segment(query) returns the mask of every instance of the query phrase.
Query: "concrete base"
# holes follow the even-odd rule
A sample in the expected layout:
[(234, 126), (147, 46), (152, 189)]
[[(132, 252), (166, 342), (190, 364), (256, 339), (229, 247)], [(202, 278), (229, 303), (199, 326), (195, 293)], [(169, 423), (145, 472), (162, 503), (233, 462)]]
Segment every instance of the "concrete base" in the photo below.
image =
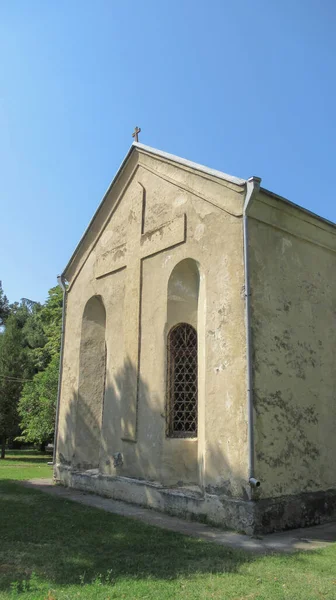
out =
[(54, 475), (56, 482), (66, 486), (134, 504), (155, 509), (159, 511), (187, 519), (191, 519), (250, 534), (254, 532), (254, 503), (240, 500), (224, 499), (214, 494), (203, 493), (198, 487), (166, 488), (159, 483), (118, 476), (107, 476), (102, 474), (97, 470), (77, 471), (68, 466), (57, 464)]
[(24, 486), (38, 490), (56, 497), (76, 502), (82, 505), (100, 509), (117, 515), (138, 520), (149, 525), (190, 536), (227, 547), (234, 548), (261, 554), (278, 552), (309, 551), (323, 548), (336, 541), (336, 522), (278, 533), (269, 534), (264, 536), (250, 536), (209, 526), (209, 525), (172, 516), (151, 509), (140, 507), (136, 505), (76, 490), (60, 485), (54, 485), (52, 479), (34, 479), (17, 482)]
[(326, 491), (306, 493), (296, 495), (273, 498), (262, 499), (255, 503), (255, 523), (254, 528), (256, 533), (269, 533), (302, 527), (317, 525), (332, 521), (336, 519), (336, 490), (332, 489)]
[(55, 469), (54, 476), (56, 482), (68, 487), (97, 494), (106, 497), (150, 508), (189, 520), (195, 520), (245, 533), (249, 535), (262, 534), (323, 523), (336, 519), (336, 490), (301, 495), (251, 501), (237, 500), (213, 494), (203, 493), (198, 487), (166, 488), (159, 483), (117, 476), (107, 476), (102, 474), (96, 469), (85, 471), (75, 470), (68, 466), (58, 464)]

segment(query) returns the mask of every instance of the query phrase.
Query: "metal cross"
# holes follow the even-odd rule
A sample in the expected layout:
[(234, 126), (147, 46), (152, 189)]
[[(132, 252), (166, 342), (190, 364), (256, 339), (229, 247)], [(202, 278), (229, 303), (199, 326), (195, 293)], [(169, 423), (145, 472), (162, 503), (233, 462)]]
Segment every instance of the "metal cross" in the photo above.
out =
[(135, 138), (135, 142), (138, 142), (138, 135), (141, 131), (141, 128), (140, 128), (136, 126), (134, 131), (132, 135), (133, 138)]

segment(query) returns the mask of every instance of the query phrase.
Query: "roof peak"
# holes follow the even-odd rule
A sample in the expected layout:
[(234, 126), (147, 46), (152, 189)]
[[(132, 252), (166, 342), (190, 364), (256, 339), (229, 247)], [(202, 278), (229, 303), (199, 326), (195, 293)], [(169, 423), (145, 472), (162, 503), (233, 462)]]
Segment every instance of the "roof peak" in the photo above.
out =
[(229, 175), (225, 173), (194, 162), (188, 160), (180, 157), (157, 149), (143, 144), (139, 142), (133, 142), (131, 148), (133, 147), (143, 151), (165, 159), (170, 160), (177, 163), (224, 180), (237, 185), (242, 186), (246, 185), (246, 180), (244, 179)]

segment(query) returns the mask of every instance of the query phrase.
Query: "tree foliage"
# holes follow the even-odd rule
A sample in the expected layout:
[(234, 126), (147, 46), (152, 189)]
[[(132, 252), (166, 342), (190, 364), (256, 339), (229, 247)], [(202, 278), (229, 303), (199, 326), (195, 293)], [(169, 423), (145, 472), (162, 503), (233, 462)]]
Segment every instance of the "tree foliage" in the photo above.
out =
[(5, 445), (8, 438), (13, 437), (18, 434), (18, 416), (17, 407), (24, 380), (30, 377), (32, 371), (23, 332), (25, 324), (28, 318), (29, 312), (21, 306), (17, 305), (12, 309), (6, 320), (5, 326), (0, 335), (0, 435), (2, 447), (1, 457), (5, 458)]
[(19, 403), (18, 411), (20, 418), (20, 425), (22, 432), (20, 438), (28, 442), (38, 443), (42, 445), (53, 437), (56, 411), (56, 404), (58, 384), (59, 362), (59, 356), (55, 354), (45, 369), (35, 375), (32, 381), (25, 384), (23, 388)]
[(54, 427), (58, 384), (58, 372), (61, 336), (62, 303), (63, 295), (58, 286), (51, 289), (44, 305), (25, 298), (10, 305), (0, 282), (0, 438), (3, 458), (6, 443), (11, 437), (28, 442), (36, 442), (41, 444), (52, 439)]
[(8, 299), (4, 293), (2, 286), (2, 282), (0, 280), (0, 326), (3, 326), (10, 312)]
[(52, 439), (54, 430), (58, 383), (59, 356), (60, 352), (61, 334), (62, 306), (63, 297), (61, 289), (57, 286), (49, 290), (48, 298), (44, 306), (33, 314), (31, 319), (26, 322), (25, 331), (26, 340), (31, 343), (31, 358), (35, 368), (38, 372), (33, 376), (32, 381), (26, 383), (23, 387), (18, 407), (20, 419), (21, 434), (20, 439), (30, 442), (36, 442), (42, 444)]

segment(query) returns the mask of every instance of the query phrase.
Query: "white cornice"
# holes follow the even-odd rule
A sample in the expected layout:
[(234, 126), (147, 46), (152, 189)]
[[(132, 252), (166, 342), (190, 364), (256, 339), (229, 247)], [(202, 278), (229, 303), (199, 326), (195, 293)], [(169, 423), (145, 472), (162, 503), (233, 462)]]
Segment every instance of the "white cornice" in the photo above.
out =
[(132, 146), (140, 150), (153, 155), (179, 164), (197, 171), (202, 172), (217, 178), (222, 179), (231, 183), (235, 184), (239, 186), (243, 186), (246, 184), (246, 180), (233, 176), (227, 174), (223, 172), (213, 169), (207, 167), (182, 158), (172, 154), (167, 153), (145, 145), (138, 142), (134, 142)]

